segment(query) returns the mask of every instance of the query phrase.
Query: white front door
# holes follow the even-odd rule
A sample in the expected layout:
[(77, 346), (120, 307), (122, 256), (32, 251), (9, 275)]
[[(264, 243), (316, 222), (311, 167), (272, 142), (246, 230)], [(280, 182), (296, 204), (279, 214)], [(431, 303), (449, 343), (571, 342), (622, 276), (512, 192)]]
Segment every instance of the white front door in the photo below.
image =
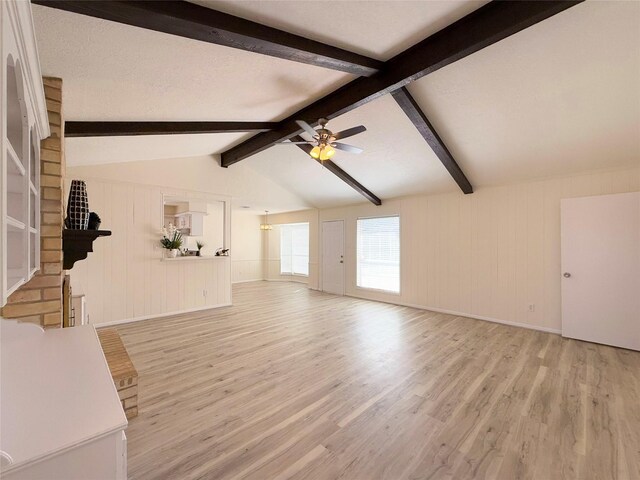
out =
[(340, 221), (327, 221), (322, 223), (322, 291), (340, 295), (344, 295), (344, 223), (341, 219)]
[(561, 206), (562, 302), (562, 335), (568, 337), (626, 348), (640, 350), (640, 193), (621, 194), (567, 199), (562, 200)]

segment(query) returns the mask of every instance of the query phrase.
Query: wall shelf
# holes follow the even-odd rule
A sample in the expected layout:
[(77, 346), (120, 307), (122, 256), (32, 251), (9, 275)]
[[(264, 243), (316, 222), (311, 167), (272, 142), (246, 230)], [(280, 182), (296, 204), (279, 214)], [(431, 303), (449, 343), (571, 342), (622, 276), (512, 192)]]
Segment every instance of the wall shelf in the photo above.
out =
[(203, 261), (219, 259), (224, 258), (229, 258), (229, 255), (221, 256), (209, 255), (211, 256), (179, 256), (174, 258), (164, 257), (161, 258), (162, 261), (176, 262), (177, 261), (188, 261), (186, 262), (195, 261)]
[(93, 243), (97, 237), (112, 235), (110, 230), (85, 230), (63, 229), (63, 268), (67, 270), (72, 268), (75, 262), (87, 258), (88, 253), (93, 251)]

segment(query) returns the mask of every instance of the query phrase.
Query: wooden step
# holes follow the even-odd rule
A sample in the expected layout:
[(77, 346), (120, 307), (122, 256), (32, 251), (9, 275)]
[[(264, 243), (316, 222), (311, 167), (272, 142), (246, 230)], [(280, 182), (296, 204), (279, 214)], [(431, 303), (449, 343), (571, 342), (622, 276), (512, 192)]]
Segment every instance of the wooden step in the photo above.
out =
[(116, 329), (97, 329), (98, 336), (123, 408), (128, 420), (136, 416), (138, 412), (137, 406), (138, 402), (138, 375), (136, 370)]

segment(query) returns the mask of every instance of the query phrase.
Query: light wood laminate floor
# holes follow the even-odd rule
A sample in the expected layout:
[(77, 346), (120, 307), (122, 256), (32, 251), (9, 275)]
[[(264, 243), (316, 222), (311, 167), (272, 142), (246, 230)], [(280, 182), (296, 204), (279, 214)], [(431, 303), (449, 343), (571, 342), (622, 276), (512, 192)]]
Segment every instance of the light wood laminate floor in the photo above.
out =
[(139, 373), (139, 414), (128, 427), (129, 479), (390, 479), (609, 479), (640, 479), (640, 353), (567, 339), (559, 336), (460, 317), (315, 292), (297, 284), (256, 282), (234, 286), (234, 307), (124, 325), (117, 327)]

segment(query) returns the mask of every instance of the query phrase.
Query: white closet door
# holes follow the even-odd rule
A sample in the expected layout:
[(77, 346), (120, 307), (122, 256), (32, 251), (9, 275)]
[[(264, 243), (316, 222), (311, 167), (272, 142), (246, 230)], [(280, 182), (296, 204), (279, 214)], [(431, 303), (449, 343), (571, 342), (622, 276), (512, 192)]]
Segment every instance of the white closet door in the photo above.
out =
[(566, 199), (561, 202), (562, 306), (562, 335), (568, 337), (631, 349), (640, 350), (640, 193), (622, 194)]

